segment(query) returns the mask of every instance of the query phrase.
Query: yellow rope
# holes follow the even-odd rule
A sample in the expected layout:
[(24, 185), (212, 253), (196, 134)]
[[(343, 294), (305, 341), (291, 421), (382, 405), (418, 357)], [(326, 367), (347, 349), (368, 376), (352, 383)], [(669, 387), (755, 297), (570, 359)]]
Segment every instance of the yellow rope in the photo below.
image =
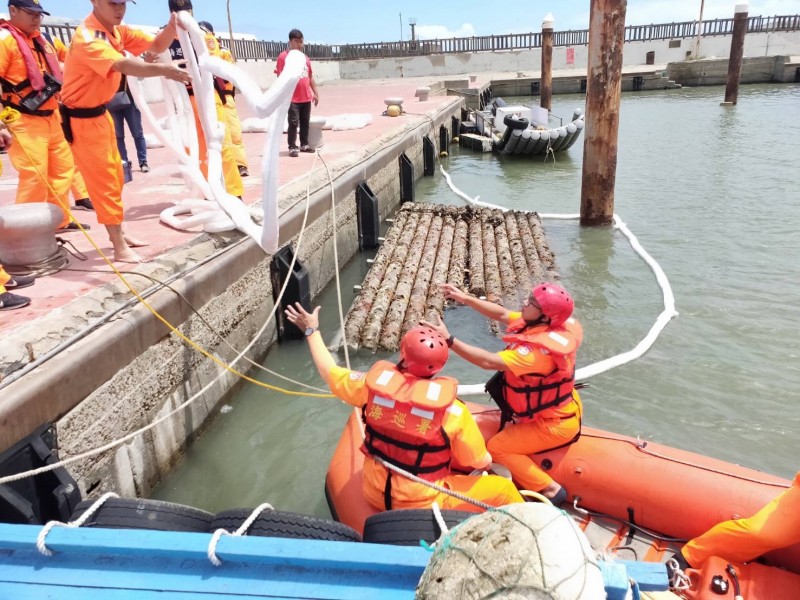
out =
[[(257, 386), (287, 395), (294, 396), (302, 396), (318, 398), (333, 398), (333, 394), (324, 394), (292, 391), (259, 381), (239, 371), (229, 364), (218, 358), (196, 343), (181, 332), (147, 302), (116, 267), (112, 261), (107, 257), (86, 230), (74, 217), (68, 205), (64, 206), (47, 178), (42, 176), (24, 145), (19, 142), (19, 138), (9, 129), (17, 142), (30, 161), (39, 176), (46, 184), (51, 193), (56, 197), (61, 207), (89, 241), (92, 246), (139, 302), (143, 305), (160, 321), (165, 325), (178, 337), (191, 347), (223, 368), (244, 380)], [(19, 112), (7, 107), (0, 113), (0, 120), (7, 124), (16, 121), (19, 117)]]

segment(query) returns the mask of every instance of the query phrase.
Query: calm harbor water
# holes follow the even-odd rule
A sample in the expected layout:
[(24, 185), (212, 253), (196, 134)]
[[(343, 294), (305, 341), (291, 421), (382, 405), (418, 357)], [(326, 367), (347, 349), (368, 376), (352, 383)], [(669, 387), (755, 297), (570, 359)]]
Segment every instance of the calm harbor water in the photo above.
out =
[[(679, 447), (788, 477), (798, 471), (800, 450), (800, 272), (800, 85), (754, 85), (741, 87), (737, 107), (719, 107), (725, 89), (716, 87), (623, 95), (621, 117), (615, 210), (668, 275), (679, 312), (646, 355), (638, 360), (591, 379), (584, 393), (586, 424)], [(328, 516), (323, 486), (327, 464), (350, 409), (337, 400), (283, 395), (247, 385), (188, 451), (183, 461), (154, 492), (153, 497), (216, 511), (268, 502), (281, 509)], [(544, 221), (550, 245), (556, 252), (563, 283), (576, 297), (576, 314), (586, 329), (579, 367), (630, 350), (644, 337), (662, 309), (661, 294), (650, 268), (634, 254), (624, 236), (610, 228), (581, 229), (576, 221)], [(582, 149), (581, 142), (552, 161), (502, 159), (453, 147), (444, 164), (459, 189), (486, 202), (545, 213), (578, 213), (580, 204)], [(264, 364), (270, 369), (317, 386), (321, 384), (303, 341), (276, 346)], [(482, 321), (468, 310), (454, 309), (445, 313), (449, 327), (462, 339), (500, 349)], [(417, 184), (417, 201), (460, 204), (439, 173)], [(366, 256), (360, 254), (341, 273), (345, 310), (353, 297), (352, 287), (367, 274)], [(337, 325), (336, 291), (332, 284), (321, 295), (325, 339), (331, 340)], [(454, 357), (445, 370), (465, 383), (481, 383), (487, 374)], [(553, 112), (567, 119), (583, 101), (582, 96), (555, 96)], [(350, 356), (352, 368), (366, 367), (376, 356)], [(270, 375), (258, 376), (273, 385), (295, 388)]]

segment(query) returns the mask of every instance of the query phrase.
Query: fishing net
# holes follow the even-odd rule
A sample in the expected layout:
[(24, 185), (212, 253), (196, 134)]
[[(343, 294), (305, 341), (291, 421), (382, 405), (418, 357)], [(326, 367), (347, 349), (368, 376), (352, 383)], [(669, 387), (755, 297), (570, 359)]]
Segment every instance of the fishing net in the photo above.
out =
[(561, 511), (549, 505), (534, 503), (512, 505), (471, 518), (455, 528), (438, 543), (416, 591), (416, 600), (471, 600), (500, 598), (506, 600), (604, 600), (606, 596), (602, 575), (594, 552), (585, 536), (572, 519)]

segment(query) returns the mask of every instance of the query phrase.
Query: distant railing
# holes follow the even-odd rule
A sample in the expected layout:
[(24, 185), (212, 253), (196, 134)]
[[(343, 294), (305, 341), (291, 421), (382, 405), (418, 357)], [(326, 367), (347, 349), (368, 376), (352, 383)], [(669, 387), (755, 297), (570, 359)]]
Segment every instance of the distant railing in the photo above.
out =
[[(454, 53), (469, 53), (540, 48), (542, 44), (541, 33), (528, 33), (425, 40), (336, 45), (306, 44), (304, 50), (309, 58), (317, 60), (347, 60), (402, 57)], [(697, 36), (698, 21), (688, 21), (679, 23), (638, 25), (625, 27), (625, 42), (688, 38)], [(276, 42), (234, 39), (232, 43), (232, 50), (238, 60), (260, 60), (275, 59), (288, 45), (284, 42)], [(754, 16), (748, 18), (747, 33), (760, 33), (800, 30), (800, 15), (770, 17)], [(575, 46), (588, 45), (589, 30), (554, 31), (553, 42), (555, 46)], [(701, 36), (730, 35), (733, 30), (734, 18), (701, 21)], [(70, 40), (75, 27), (44, 25), (43, 29), (66, 43)], [(223, 38), (222, 45), (231, 48), (231, 42)]]

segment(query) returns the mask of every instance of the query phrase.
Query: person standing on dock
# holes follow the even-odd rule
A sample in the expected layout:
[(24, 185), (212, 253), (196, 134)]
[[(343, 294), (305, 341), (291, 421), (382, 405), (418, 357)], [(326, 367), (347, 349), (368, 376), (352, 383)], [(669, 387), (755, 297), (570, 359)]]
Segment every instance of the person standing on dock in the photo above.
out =
[(190, 78), (186, 71), (173, 64), (149, 63), (135, 57), (147, 52), (162, 53), (176, 35), (177, 19), (173, 13), (168, 26), (155, 37), (149, 34), (122, 24), (128, 0), (92, 0), (93, 10), (75, 30), (65, 62), (61, 112), (67, 141), (71, 143), (75, 161), (83, 176), (95, 207), (98, 221), (106, 227), (114, 250), (114, 261), (135, 263), (143, 260), (131, 247), (146, 245), (126, 234), (122, 225), (124, 216), (122, 198), (124, 179), (121, 158), (117, 147), (114, 126), (105, 106), (119, 89), (122, 75), (141, 77), (162, 77), (188, 84)]
[(367, 501), (379, 510), (426, 508), (437, 502), (443, 509), (481, 511), (476, 505), (387, 469), (386, 464), (410, 473), (415, 477), (492, 506), (524, 502), (512, 481), (496, 475), (455, 475), (450, 470), (451, 459), (464, 467), (485, 470), (493, 463), (481, 433), (469, 410), (456, 398), (457, 380), (447, 377), (435, 377), (446, 363), (449, 353), (444, 339), (431, 328), (414, 327), (401, 339), (400, 362), (377, 361), (365, 374), (338, 366), (327, 348), (319, 330), (319, 306), (309, 313), (298, 302), (285, 311), (288, 320), (305, 333), (312, 357), (320, 375), (337, 397), (351, 405), (361, 408), (365, 425), (365, 437), (361, 450), (367, 457), (364, 463), (363, 491)]
[[(310, 60), (306, 55), (306, 68), (296, 86), (288, 112), (288, 141), (289, 153), (291, 157), (298, 157), (297, 132), (299, 127), (300, 146), (299, 151), (304, 152), (315, 152), (309, 145), (308, 140), (311, 110), (311, 105), (318, 106), (319, 97)], [(286, 57), (291, 50), (304, 51), (304, 35), (299, 29), (292, 29), (289, 33), (289, 48), (278, 55), (275, 72), (279, 77), (284, 68)]]
[[(581, 427), (582, 404), (574, 385), (574, 376), (576, 352), (582, 340), (582, 327), (572, 316), (574, 301), (560, 285), (544, 283), (534, 287), (519, 311), (511, 311), (500, 305), (474, 297), (449, 284), (443, 284), (444, 296), (508, 326), (504, 340), (509, 344), (504, 351), (494, 353), (468, 344), (452, 336), (440, 318), (437, 324), (422, 322), (440, 333), (454, 352), (472, 364), (499, 372), (487, 382), (486, 390), (501, 408), (502, 416), (501, 430), (488, 441), (488, 448), (496, 462), (507, 467), (520, 488), (538, 492), (550, 499), (556, 507), (567, 500), (567, 490), (536, 465), (529, 455), (565, 446), (577, 440)], [(510, 426), (502, 427), (509, 420)]]
[(40, 30), (43, 17), (49, 15), (37, 0), (9, 0), (9, 20), (0, 23), (0, 83), (2, 87), (2, 106), (16, 110), (20, 115), (9, 122), (9, 127), (17, 141), (9, 148), (8, 155), (19, 176), (15, 203), (50, 202), (62, 210), (62, 220), (58, 228), (64, 230), (70, 225), (67, 213), (69, 191), (75, 169), (73, 157), (62, 130), (58, 112), (58, 94), (62, 84), (62, 74), (56, 50)]

